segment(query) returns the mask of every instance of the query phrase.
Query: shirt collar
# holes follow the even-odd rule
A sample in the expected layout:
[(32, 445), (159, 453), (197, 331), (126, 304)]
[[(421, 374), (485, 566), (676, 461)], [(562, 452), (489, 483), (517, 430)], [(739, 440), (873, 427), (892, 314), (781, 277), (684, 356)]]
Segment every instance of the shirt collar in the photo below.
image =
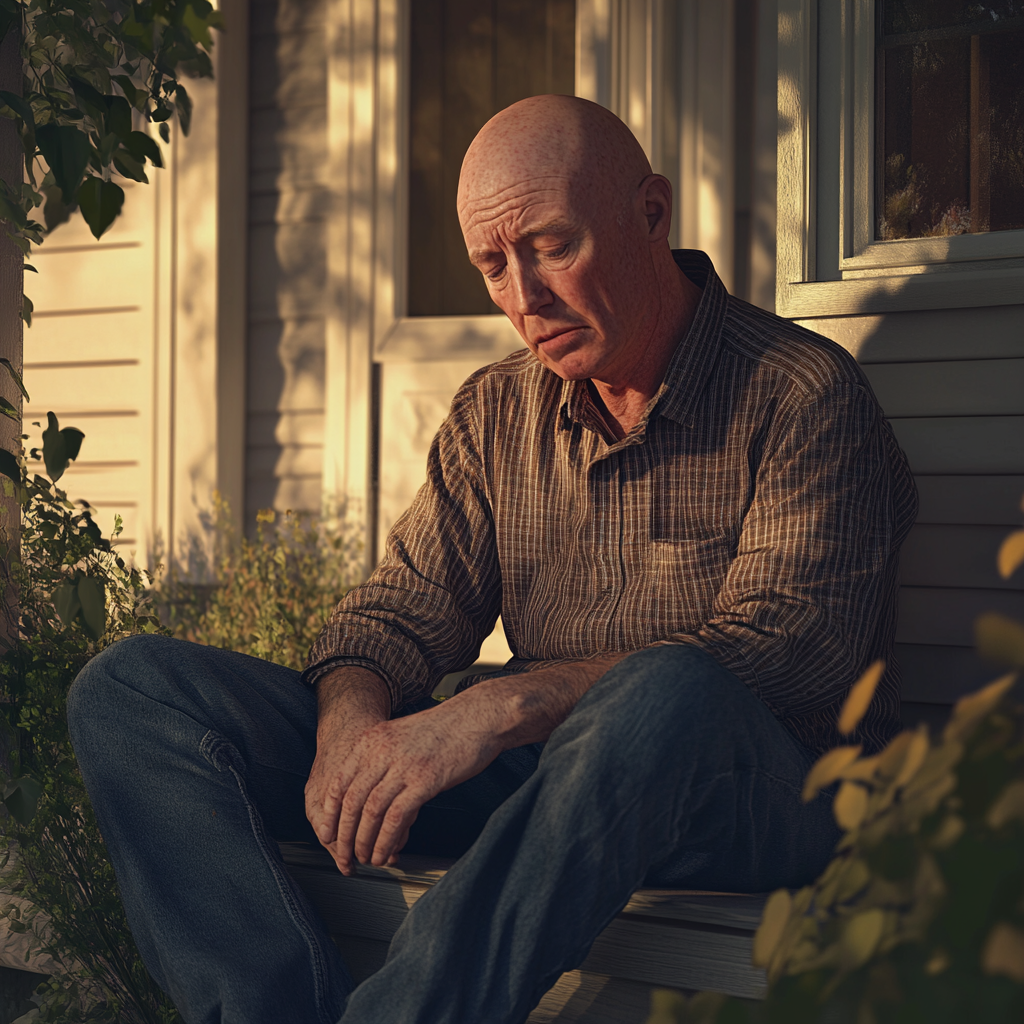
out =
[[(680, 340), (669, 364), (661, 387), (648, 405), (643, 418), (631, 434), (643, 429), (654, 411), (686, 426), (717, 357), (728, 300), (728, 294), (709, 257), (701, 250), (673, 250), (673, 257), (677, 265), (691, 281), (703, 290), (690, 329)], [(561, 407), (564, 427), (576, 422), (600, 434), (595, 420), (598, 415), (588, 392), (587, 381), (562, 381)]]

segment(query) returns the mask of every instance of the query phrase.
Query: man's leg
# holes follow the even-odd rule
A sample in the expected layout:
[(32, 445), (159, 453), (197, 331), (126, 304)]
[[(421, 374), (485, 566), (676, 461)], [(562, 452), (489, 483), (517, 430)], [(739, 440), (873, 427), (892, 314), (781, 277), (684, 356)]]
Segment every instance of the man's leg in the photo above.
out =
[(304, 816), (303, 790), (315, 750), (316, 700), (294, 671), (239, 654), (156, 636), (138, 636), (118, 643), (90, 662), (69, 693), (68, 718), (75, 751), (113, 863), (132, 932), (148, 968), (190, 1024), (278, 1022), (285, 1024), (335, 1024), (353, 984), (321, 922), (283, 868), (274, 838), (314, 839)]
[[(148, 968), (191, 1024), (335, 1024), (353, 983), (321, 921), (283, 867), (275, 841), (317, 841), (304, 813), (304, 787), (315, 753), (316, 710), (314, 694), (300, 684), (295, 671), (240, 654), (157, 636), (140, 636), (116, 644), (88, 664), (69, 693), (68, 714), (72, 740), (115, 869), (131, 929)], [(531, 774), (539, 755), (533, 747), (505, 753), (483, 773), (426, 804), (411, 832), (408, 851), (458, 856), (473, 843), (491, 813)]]
[(814, 759), (733, 675), (693, 646), (656, 647), (630, 656), (604, 676), (549, 739), (536, 772), (493, 814), (473, 848), (414, 906), (393, 941), (386, 966), (352, 992), (341, 1024), (518, 1024), (563, 972), (580, 966), (596, 937), (642, 884), (756, 892), (807, 882), (824, 867), (838, 837), (827, 797), (804, 805), (800, 796), (804, 776)]

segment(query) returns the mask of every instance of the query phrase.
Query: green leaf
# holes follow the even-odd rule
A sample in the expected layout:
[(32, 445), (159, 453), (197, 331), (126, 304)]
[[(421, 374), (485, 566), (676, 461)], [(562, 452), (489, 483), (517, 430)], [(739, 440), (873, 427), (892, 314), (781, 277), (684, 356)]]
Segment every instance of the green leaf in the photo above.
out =
[(107, 111), (106, 98), (91, 84), (76, 76), (70, 75), (69, 81), (79, 108), (94, 120), (98, 125), (103, 122)]
[(16, 422), (20, 422), (20, 415), (18, 409), (4, 397), (0, 395), (0, 414), (8, 417)]
[(120, 85), (130, 105), (140, 111), (144, 110), (147, 93), (143, 90), (139, 90), (128, 75), (114, 75), (111, 80)]
[(158, 128), (161, 139), (166, 143), (169, 143), (170, 139), (170, 131), (169, 126), (165, 123), (161, 123)]
[(90, 175), (81, 185), (76, 196), (83, 215), (95, 238), (99, 239), (110, 226), (121, 211), (125, 196), (124, 191), (116, 184)]
[(26, 295), (22, 295), (22, 303), (21, 318), (23, 319), (27, 326), (31, 327), (32, 323), (32, 316), (34, 309), (34, 305), (31, 299)]
[(43, 209), (43, 213), (47, 232), (53, 231), (57, 226), (68, 221), (77, 207), (74, 203), (69, 205), (64, 203), (61, 191), (58, 187), (53, 186), (44, 190), (46, 201)]
[(79, 579), (77, 586), (78, 597), (81, 603), (82, 617), (86, 632), (95, 640), (101, 639), (106, 629), (105, 591), (102, 581), (92, 577), (86, 576)]
[(113, 162), (116, 169), (125, 177), (135, 181), (148, 184), (149, 180), (142, 165), (130, 154), (122, 148), (113, 154)]
[(22, 376), (7, 357), (0, 357), (0, 363), (7, 371), (10, 376), (15, 382), (26, 401), (30, 401), (29, 395), (25, 387)]
[[(182, 23), (187, 29), (192, 39), (196, 44), (201, 45), (208, 50), (212, 48), (213, 44), (206, 18), (210, 4), (189, 3), (185, 8), (182, 19)], [(203, 13), (197, 13), (197, 8)], [(203, 11), (203, 7), (207, 8), (207, 11)]]
[(163, 167), (162, 153), (156, 141), (147, 134), (140, 131), (132, 131), (123, 144), (135, 159), (142, 163), (147, 159), (157, 167)]
[(191, 99), (182, 85), (178, 84), (174, 93), (175, 103), (178, 113), (183, 134), (187, 136), (190, 131), (193, 107)]
[(4, 448), (0, 448), (0, 473), (8, 477), (17, 484), (21, 484), (21, 468), (15, 455)]
[(47, 412), (48, 426), (43, 432), (43, 457), (47, 472), (52, 481), (56, 482), (62, 476), (70, 462), (77, 458), (85, 433), (73, 427), (60, 428), (58, 419), (53, 412)]
[(107, 132), (118, 136), (122, 141), (127, 139), (132, 132), (132, 117), (131, 106), (126, 98), (118, 96), (109, 96), (104, 98), (107, 106), (107, 112), (105, 123)]
[(51, 598), (58, 615), (64, 625), (69, 627), (81, 611), (81, 603), (78, 593), (76, 583), (66, 580), (54, 590)]
[(26, 148), (34, 151), (36, 144), (35, 138), (36, 128), (34, 114), (31, 107), (23, 97), (6, 90), (0, 90), (0, 100), (21, 119), (26, 139)]
[(40, 783), (31, 777), (24, 776), (12, 781), (6, 788), (4, 793), (3, 802), (12, 816), (23, 826), (28, 826), (34, 817), (43, 789)]
[(55, 183), (60, 190), (63, 202), (68, 205), (72, 203), (93, 151), (86, 134), (73, 126), (49, 124), (38, 127), (36, 134), (37, 144), (53, 175)]

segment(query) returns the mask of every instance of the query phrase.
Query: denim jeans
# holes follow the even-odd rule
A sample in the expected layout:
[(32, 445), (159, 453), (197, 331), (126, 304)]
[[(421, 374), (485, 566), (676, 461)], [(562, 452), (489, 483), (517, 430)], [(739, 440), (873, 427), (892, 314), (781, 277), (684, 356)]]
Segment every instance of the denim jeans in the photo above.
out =
[(322, 922), (282, 865), (275, 840), (315, 840), (304, 814), (303, 788), (315, 753), (316, 702), (294, 671), (242, 655), (157, 636), (139, 636), (118, 643), (90, 662), (71, 690), (68, 708), (72, 739), (114, 866), (132, 931), (147, 966), (190, 1024), (496, 1024), (522, 1022), (562, 972), (580, 966), (593, 941), (641, 885), (755, 892), (806, 883), (824, 867), (838, 837), (827, 795), (803, 804), (801, 782), (814, 757), (793, 738), (748, 688), (704, 653), (691, 646), (662, 646), (635, 653), (602, 676), (545, 744), (506, 752), (481, 774), (436, 798), (421, 811), (406, 850), (462, 855), (445, 877), (415, 904), (395, 936), (384, 968), (355, 988)]

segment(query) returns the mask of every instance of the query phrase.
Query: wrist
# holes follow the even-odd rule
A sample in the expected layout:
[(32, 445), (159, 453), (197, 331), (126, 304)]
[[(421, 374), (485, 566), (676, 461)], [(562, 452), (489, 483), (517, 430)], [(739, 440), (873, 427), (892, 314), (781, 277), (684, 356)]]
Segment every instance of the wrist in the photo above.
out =
[(385, 681), (368, 669), (358, 666), (343, 666), (323, 676), (316, 684), (318, 707), (318, 732), (335, 731), (340, 727), (361, 731), (390, 718), (391, 710), (390, 692)]

